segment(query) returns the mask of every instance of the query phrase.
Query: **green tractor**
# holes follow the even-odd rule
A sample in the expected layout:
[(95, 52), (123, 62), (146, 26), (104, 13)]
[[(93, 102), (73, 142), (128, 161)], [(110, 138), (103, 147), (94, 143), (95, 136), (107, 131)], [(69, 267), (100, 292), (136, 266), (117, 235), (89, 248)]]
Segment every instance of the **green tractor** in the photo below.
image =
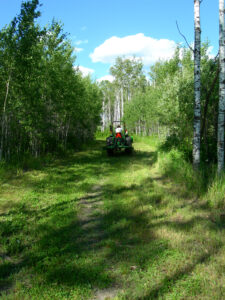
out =
[(111, 135), (110, 136), (106, 138), (106, 146), (103, 148), (107, 150), (107, 155), (112, 155), (117, 152), (125, 151), (125, 153), (130, 154), (133, 152), (133, 147), (132, 145), (133, 141), (133, 137), (128, 135), (128, 131), (127, 130), (124, 122), (120, 121), (113, 121), (113, 125), (110, 125), (110, 131)]

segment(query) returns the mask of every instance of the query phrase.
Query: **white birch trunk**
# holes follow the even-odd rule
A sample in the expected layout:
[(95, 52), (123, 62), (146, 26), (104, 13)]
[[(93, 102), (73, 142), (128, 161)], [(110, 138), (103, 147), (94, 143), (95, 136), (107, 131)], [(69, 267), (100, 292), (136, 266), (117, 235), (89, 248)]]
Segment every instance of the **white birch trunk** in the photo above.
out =
[(121, 87), (121, 118), (123, 118), (124, 112), (124, 98), (123, 91), (123, 87)]
[(200, 160), (200, 118), (201, 114), (200, 99), (200, 89), (201, 85), (200, 80), (201, 80), (200, 65), (201, 53), (200, 55), (201, 42), (201, 38), (200, 17), (200, 0), (194, 0), (194, 19), (195, 35), (194, 56), (194, 93), (195, 97), (194, 108), (194, 123), (193, 144), (193, 165), (194, 169), (198, 169), (199, 168)]
[(116, 94), (115, 105), (115, 110), (114, 121), (116, 121), (120, 120), (120, 97), (119, 93), (120, 94), (118, 90)]
[(218, 130), (217, 149), (218, 169), (218, 173), (220, 174), (224, 169), (224, 128), (225, 106), (225, 33), (224, 6), (224, 0), (219, 0), (219, 62), (220, 66), (219, 85), (219, 97), (218, 118)]
[(111, 108), (111, 106), (110, 97), (108, 100), (108, 123), (110, 123), (111, 125), (112, 121)]
[(117, 95), (115, 95), (114, 108), (114, 120), (112, 121), (116, 120), (117, 116)]
[(6, 92), (3, 108), (2, 120), (1, 129), (1, 133), (0, 150), (0, 161), (2, 160), (4, 148), (4, 132), (6, 120), (6, 107), (9, 90), (9, 86), (11, 77), (9, 74), (9, 78), (6, 84)]
[(105, 128), (105, 96), (103, 99), (102, 114), (102, 124), (101, 131), (104, 132)]
[(118, 94), (118, 99), (117, 103), (118, 107), (117, 108), (118, 116), (117, 120), (119, 121), (121, 117), (121, 110), (120, 97), (119, 92)]
[(130, 90), (130, 85), (128, 83), (128, 92), (127, 90), (128, 96), (128, 103), (131, 99)]

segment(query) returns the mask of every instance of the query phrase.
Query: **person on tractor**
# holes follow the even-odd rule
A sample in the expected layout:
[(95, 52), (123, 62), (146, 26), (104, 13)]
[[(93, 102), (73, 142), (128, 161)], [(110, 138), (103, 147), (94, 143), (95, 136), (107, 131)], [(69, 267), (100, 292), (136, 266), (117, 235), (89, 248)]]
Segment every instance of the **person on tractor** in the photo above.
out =
[(122, 129), (120, 125), (118, 125), (115, 131), (116, 133), (116, 138), (122, 138), (122, 134), (120, 133), (122, 133)]

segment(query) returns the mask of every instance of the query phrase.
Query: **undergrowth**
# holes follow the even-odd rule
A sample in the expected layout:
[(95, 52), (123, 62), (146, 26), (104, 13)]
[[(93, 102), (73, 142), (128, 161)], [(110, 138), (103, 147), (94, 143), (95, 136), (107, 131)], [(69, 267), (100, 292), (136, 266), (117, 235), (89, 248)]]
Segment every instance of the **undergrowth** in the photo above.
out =
[(216, 165), (203, 164), (200, 166), (200, 170), (197, 172), (194, 171), (191, 162), (186, 159), (186, 154), (176, 148), (172, 148), (168, 151), (162, 151), (163, 148), (160, 144), (158, 155), (158, 163), (159, 167), (164, 174), (169, 177), (176, 182), (184, 186), (187, 191), (194, 196), (198, 197), (200, 199), (204, 199), (211, 208), (220, 209), (222, 210), (225, 209), (225, 179), (224, 175), (218, 177), (216, 174)]

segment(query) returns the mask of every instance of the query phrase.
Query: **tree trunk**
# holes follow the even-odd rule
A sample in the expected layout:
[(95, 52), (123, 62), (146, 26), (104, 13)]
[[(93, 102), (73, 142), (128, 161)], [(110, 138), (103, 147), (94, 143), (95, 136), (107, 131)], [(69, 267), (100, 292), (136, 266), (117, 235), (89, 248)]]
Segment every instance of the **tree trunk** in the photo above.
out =
[(123, 118), (124, 112), (124, 98), (123, 91), (123, 87), (121, 87), (121, 115), (120, 113), (121, 117), (122, 118)]
[(114, 121), (116, 121), (120, 120), (120, 98), (119, 91), (117, 91), (116, 96), (115, 102), (114, 117)]
[(6, 117), (6, 107), (9, 90), (9, 87), (11, 76), (10, 74), (7, 82), (6, 85), (6, 92), (4, 101), (2, 117), (1, 132), (0, 150), (0, 161), (2, 160), (4, 148), (4, 133)]
[(121, 109), (120, 96), (118, 91), (117, 105), (117, 113), (118, 113), (117, 117), (117, 121), (119, 121), (121, 117), (121, 113), (120, 115), (121, 111)]
[(200, 89), (201, 85), (200, 80), (201, 80), (200, 65), (201, 54), (200, 53), (201, 43), (201, 39), (200, 16), (200, 0), (194, 0), (194, 16), (195, 34), (194, 57), (194, 93), (195, 97), (194, 108), (194, 121), (193, 144), (193, 166), (195, 170), (199, 169), (200, 161), (200, 118), (201, 114), (200, 99)]
[(218, 173), (220, 174), (224, 169), (224, 128), (225, 106), (225, 40), (224, 23), (225, 25), (224, 16), (224, 0), (219, 0), (219, 60), (220, 66), (219, 87), (219, 97), (218, 118), (218, 122), (217, 143), (217, 147), (218, 169)]
[(105, 115), (107, 112), (105, 110), (105, 95), (103, 99), (102, 114), (102, 123), (101, 132), (104, 132), (105, 128)]
[(128, 83), (128, 92), (127, 90), (128, 96), (128, 103), (131, 99), (130, 90), (130, 85)]
[(112, 118), (111, 106), (111, 102), (109, 97), (108, 102), (108, 123), (112, 124), (113, 116)]

